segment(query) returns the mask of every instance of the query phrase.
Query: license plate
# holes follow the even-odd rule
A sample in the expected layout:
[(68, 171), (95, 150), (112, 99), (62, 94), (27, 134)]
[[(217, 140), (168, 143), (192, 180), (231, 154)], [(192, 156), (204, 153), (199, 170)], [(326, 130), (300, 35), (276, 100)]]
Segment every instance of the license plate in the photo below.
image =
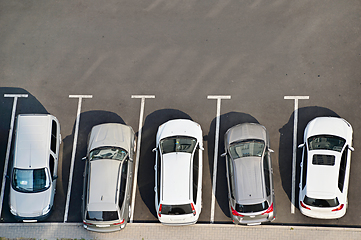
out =
[(24, 224), (25, 223), (37, 222), (37, 220), (23, 220)]
[(96, 227), (101, 227), (99, 228), (104, 227), (110, 227), (110, 225), (96, 225)]

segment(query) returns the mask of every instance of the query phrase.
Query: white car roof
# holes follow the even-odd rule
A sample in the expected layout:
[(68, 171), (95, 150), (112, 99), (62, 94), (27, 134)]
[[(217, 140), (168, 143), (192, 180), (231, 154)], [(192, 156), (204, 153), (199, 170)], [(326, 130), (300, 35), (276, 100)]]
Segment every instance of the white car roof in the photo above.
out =
[(46, 167), (49, 159), (50, 142), (52, 119), (56, 120), (52, 115), (44, 114), (31, 114), (27, 115), (17, 115), (16, 142), (16, 146), (14, 160), (14, 167), (18, 168), (27, 169), (34, 169)]
[[(336, 197), (338, 191), (339, 193), (338, 186), (338, 179), (340, 163), (341, 153), (335, 151), (323, 150), (313, 150), (309, 152), (307, 167), (307, 171), (306, 194), (308, 197), (320, 199), (331, 199)], [(335, 155), (335, 163), (333, 166), (329, 165), (318, 165), (312, 164), (313, 157), (315, 154), (322, 155)]]
[(171, 120), (159, 126), (157, 134), (157, 139), (156, 143), (158, 147), (158, 144), (161, 139), (173, 136), (188, 136), (196, 138), (198, 142), (202, 143), (202, 131), (200, 125), (197, 123), (187, 119), (177, 119), (175, 120)]
[(163, 160), (162, 164), (163, 172), (163, 181), (162, 179), (163, 187), (162, 191), (163, 195), (162, 202), (165, 204), (178, 204), (189, 203), (191, 198), (190, 186), (191, 154), (182, 152), (176, 152), (174, 153), (168, 153), (163, 155)]

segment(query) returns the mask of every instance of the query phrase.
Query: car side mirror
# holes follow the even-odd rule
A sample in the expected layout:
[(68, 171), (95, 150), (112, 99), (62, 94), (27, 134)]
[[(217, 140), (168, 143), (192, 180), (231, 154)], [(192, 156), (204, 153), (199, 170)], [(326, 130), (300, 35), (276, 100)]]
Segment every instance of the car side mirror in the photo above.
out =
[(303, 148), (305, 145), (305, 143), (303, 143), (299, 145), (298, 144), (298, 148)]
[(8, 175), (5, 176), (7, 177), (5, 178), (10, 179), (10, 176)]
[(227, 153), (226, 152), (222, 154), (221, 153), (221, 157), (225, 157)]
[(153, 148), (155, 149), (152, 149), (152, 152), (156, 152), (157, 148)]
[(54, 180), (58, 179), (58, 176), (54, 176), (53, 179)]
[(204, 148), (200, 146), (199, 145), (199, 149), (203, 151), (204, 151)]
[(87, 159), (86, 155), (85, 157), (82, 158), (82, 161), (88, 160)]
[(347, 147), (352, 151), (354, 151), (354, 148), (350, 146)]
[(274, 150), (270, 149), (267, 150), (271, 153), (274, 153)]

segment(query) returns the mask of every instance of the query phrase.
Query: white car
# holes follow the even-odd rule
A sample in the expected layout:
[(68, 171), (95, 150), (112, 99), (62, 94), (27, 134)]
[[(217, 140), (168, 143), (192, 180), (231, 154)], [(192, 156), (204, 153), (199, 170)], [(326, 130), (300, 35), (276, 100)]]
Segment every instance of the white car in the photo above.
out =
[(190, 120), (179, 119), (177, 120), (170, 120), (159, 127), (156, 137), (156, 147), (152, 150), (156, 152), (155, 177), (155, 206), (158, 218), (162, 224), (177, 225), (186, 225), (196, 223), (201, 212), (202, 202), (202, 153), (203, 149), (202, 132), (200, 125)]
[(352, 126), (345, 120), (341, 118), (331, 117), (318, 117), (309, 122), (304, 133), (304, 143), (298, 146), (303, 149), (299, 189), (299, 208), (301, 213), (309, 217), (323, 219), (335, 219), (340, 218), (345, 215), (347, 206), (347, 196), (349, 181), (351, 153), (354, 150), (352, 146)]

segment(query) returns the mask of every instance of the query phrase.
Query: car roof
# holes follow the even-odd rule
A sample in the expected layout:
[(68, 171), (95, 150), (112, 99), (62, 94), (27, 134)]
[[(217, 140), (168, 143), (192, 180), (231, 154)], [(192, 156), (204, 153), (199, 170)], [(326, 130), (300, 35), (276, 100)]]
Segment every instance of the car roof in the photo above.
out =
[(88, 152), (96, 148), (106, 146), (110, 146), (119, 147), (124, 149), (129, 152), (130, 150), (130, 144), (131, 144), (130, 140), (134, 134), (134, 133), (131, 127), (123, 124), (115, 123), (105, 123), (107, 124), (102, 124), (94, 126), (91, 131), (89, 138), (88, 148)]
[(191, 175), (191, 154), (182, 152), (177, 152), (173, 153), (168, 153), (163, 155), (162, 168), (162, 202), (165, 204), (176, 204), (189, 203), (191, 198), (191, 191), (190, 189), (191, 183), (190, 179)]
[(90, 177), (88, 197), (88, 211), (112, 211), (116, 210), (116, 204), (118, 192), (117, 189), (121, 161), (117, 160), (99, 159), (97, 160), (93, 160), (89, 162), (90, 166)]
[[(340, 163), (341, 153), (335, 151), (323, 150), (313, 150), (309, 152), (307, 160), (308, 161), (307, 166), (306, 192), (306, 195), (309, 197), (321, 199), (331, 199), (335, 197), (338, 191), (338, 179)], [(313, 157), (315, 154), (320, 155), (335, 155), (335, 163), (333, 166), (327, 165), (318, 165), (312, 164)]]
[(225, 137), (226, 144), (228, 144), (239, 141), (250, 139), (259, 139), (263, 140), (268, 146), (268, 139), (267, 132), (265, 127), (259, 124), (255, 123), (242, 123), (244, 124), (239, 124), (231, 128), (226, 132)]
[(237, 202), (245, 204), (248, 203), (253, 203), (260, 202), (265, 199), (263, 175), (262, 157), (255, 157), (245, 157), (234, 160), (234, 170), (235, 192), (235, 197)]
[(47, 114), (26, 114), (17, 116), (16, 137), (16, 143), (14, 151), (14, 167), (18, 168), (27, 169), (33, 169), (46, 167), (48, 165), (50, 146), (50, 141), (52, 121), (53, 119), (57, 122), (56, 118), (51, 115)]

